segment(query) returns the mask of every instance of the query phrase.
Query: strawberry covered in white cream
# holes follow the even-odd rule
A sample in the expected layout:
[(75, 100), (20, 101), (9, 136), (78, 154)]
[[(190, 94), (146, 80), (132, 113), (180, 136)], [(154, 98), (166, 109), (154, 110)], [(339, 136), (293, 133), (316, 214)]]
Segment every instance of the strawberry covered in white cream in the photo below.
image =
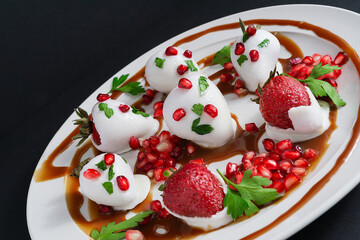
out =
[(127, 163), (125, 159), (118, 155), (110, 153), (97, 155), (84, 166), (80, 172), (79, 177), (81, 192), (87, 197), (97, 203), (112, 207), (116, 210), (123, 210), (132, 209), (146, 198), (150, 189), (150, 181), (148, 177), (144, 175), (134, 175), (131, 168)]
[(270, 73), (274, 68), (278, 61), (280, 50), (280, 46), (279, 42), (275, 36), (266, 30), (258, 29), (253, 25), (249, 25), (236, 40), (230, 50), (232, 64), (245, 83), (247, 89), (253, 92), (257, 89), (258, 85), (262, 86), (268, 78)]
[(185, 77), (191, 73), (199, 71), (199, 67), (196, 62), (192, 57), (192, 52), (188, 50), (184, 50), (180, 48), (171, 46), (161, 50), (152, 56), (150, 58), (146, 64), (145, 73), (147, 82), (156, 90), (165, 93), (169, 93), (172, 89), (176, 87), (180, 78)]
[(164, 102), (163, 111), (164, 119), (170, 131), (180, 137), (194, 142), (202, 146), (211, 148), (221, 146), (227, 143), (235, 136), (236, 124), (232, 117), (224, 97), (214, 83), (204, 76), (199, 73), (194, 73), (185, 78), (181, 78), (176, 88), (172, 90)]

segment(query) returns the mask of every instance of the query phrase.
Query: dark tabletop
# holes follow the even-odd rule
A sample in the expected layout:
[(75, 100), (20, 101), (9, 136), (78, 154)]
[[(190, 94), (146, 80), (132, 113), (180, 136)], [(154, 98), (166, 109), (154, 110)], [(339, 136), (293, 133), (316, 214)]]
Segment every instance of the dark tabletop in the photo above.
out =
[[(28, 0), (8, 1), (0, 0), (0, 52), (1, 106), (2, 112), (1, 118), (0, 144), (2, 151), (0, 180), (1, 184), (0, 205), (0, 239), (30, 239), (26, 221), (26, 199), (32, 174), (40, 157), (50, 140), (75, 107), (79, 105), (105, 81), (122, 68), (145, 52), (176, 35), (206, 22), (235, 13), (260, 7), (290, 3), (283, 1), (220, 1), (208, 0), (203, 3), (199, 1), (106, 1), (32, 1)], [(356, 186), (345, 198), (308, 226), (289, 239), (295, 240), (300, 239), (360, 239), (360, 187)], [(337, 6), (360, 13), (360, 1), (330, 1), (305, 1), (301, 3), (313, 3)]]

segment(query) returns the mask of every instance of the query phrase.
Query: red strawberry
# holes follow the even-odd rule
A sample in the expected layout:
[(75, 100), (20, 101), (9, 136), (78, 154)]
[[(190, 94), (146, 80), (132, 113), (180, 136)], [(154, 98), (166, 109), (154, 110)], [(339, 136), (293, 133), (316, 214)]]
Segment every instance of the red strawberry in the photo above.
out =
[(290, 128), (294, 128), (288, 114), (289, 109), (293, 107), (304, 106), (310, 105), (310, 101), (309, 96), (304, 86), (298, 81), (292, 78), (282, 75), (272, 78), (270, 81), (264, 88), (260, 98), (260, 110), (263, 117), (267, 122), (274, 126), (285, 129)]
[(92, 131), (93, 129), (92, 136), (94, 141), (97, 145), (101, 145), (101, 139), (99, 134), (95, 127), (95, 125), (96, 124), (92, 123)]
[(205, 165), (194, 163), (189, 163), (183, 167), (177, 172), (172, 175), (167, 181), (166, 186), (164, 190), (163, 197), (164, 204), (172, 211), (180, 215), (190, 217), (210, 217), (223, 209), (223, 200), (225, 195), (221, 187), (220, 183), (212, 173), (207, 169)]

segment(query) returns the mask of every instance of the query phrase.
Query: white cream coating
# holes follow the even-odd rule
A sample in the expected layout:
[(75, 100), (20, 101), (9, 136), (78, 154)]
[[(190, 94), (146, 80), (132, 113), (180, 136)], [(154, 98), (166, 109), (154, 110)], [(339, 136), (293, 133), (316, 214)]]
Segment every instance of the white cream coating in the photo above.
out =
[[(146, 64), (145, 73), (147, 82), (149, 83), (151, 87), (158, 91), (165, 93), (168, 93), (177, 86), (180, 79), (187, 76), (193, 72), (189, 69), (182, 75), (178, 75), (177, 70), (178, 66), (182, 64), (183, 65), (187, 66), (185, 60), (191, 60), (199, 72), (200, 69), (196, 62), (193, 58), (188, 58), (183, 55), (185, 50), (177, 47), (173, 47), (178, 51), (177, 55), (169, 56), (165, 55), (166, 48), (161, 50), (150, 57), (150, 58)], [(156, 57), (163, 59), (165, 59), (165, 61), (162, 68), (157, 67), (154, 61), (155, 61)]]
[(325, 102), (321, 101), (317, 101), (312, 93), (308, 87), (305, 87), (310, 99), (311, 105), (309, 106), (304, 106), (294, 107), (289, 110), (288, 113), (291, 120), (294, 128), (283, 129), (273, 126), (266, 122), (266, 132), (268, 136), (272, 139), (279, 141), (285, 139), (289, 139), (295, 142), (305, 141), (306, 140), (311, 139), (320, 135), (330, 126), (329, 115), (329, 105)]
[[(280, 53), (280, 44), (276, 37), (268, 31), (260, 29), (257, 29), (256, 35), (251, 36), (244, 44), (245, 46), (245, 50), (243, 54), (247, 56), (248, 60), (242, 63), (241, 67), (237, 61), (241, 55), (235, 55), (235, 49), (237, 43), (242, 42), (243, 34), (241, 33), (234, 43), (231, 48), (231, 60), (234, 67), (243, 80), (245, 84), (247, 89), (253, 92), (257, 89), (259, 83), (262, 86), (268, 78), (270, 73), (274, 68), (278, 60)], [(249, 52), (254, 49), (259, 52), (259, 58), (255, 63), (250, 60)], [(265, 39), (269, 39), (269, 43), (267, 47), (261, 47), (257, 46)]]
[(110, 118), (106, 118), (105, 112), (99, 109), (99, 103), (95, 104), (92, 110), (93, 121), (101, 139), (101, 144), (97, 145), (91, 137), (94, 146), (98, 149), (103, 152), (122, 153), (130, 150), (129, 144), (129, 140), (132, 135), (138, 138), (147, 138), (155, 134), (159, 126), (159, 122), (152, 117), (153, 116), (146, 117), (132, 112), (132, 108), (130, 108), (128, 112), (124, 113), (119, 110), (119, 105), (124, 103), (110, 99), (102, 102), (108, 104), (108, 107), (113, 109), (114, 113)]
[[(114, 207), (115, 210), (124, 210), (131, 209), (143, 201), (144, 201), (148, 194), (151, 186), (149, 178), (144, 175), (134, 175), (130, 167), (121, 156), (114, 154), (115, 158), (113, 170), (115, 174), (112, 180), (110, 181), (113, 185), (113, 193), (109, 194), (105, 189), (102, 184), (109, 181), (108, 174), (110, 167), (109, 165), (105, 171), (98, 168), (95, 164), (97, 164), (104, 159), (105, 153), (97, 156), (90, 160), (83, 168), (80, 173), (79, 181), (82, 194), (84, 195), (98, 204), (101, 204)], [(125, 176), (129, 182), (129, 189), (125, 191), (120, 190), (117, 184), (116, 177), (118, 176)], [(94, 169), (101, 173), (100, 177), (96, 179), (88, 179), (83, 176), (83, 173), (89, 169)]]
[[(225, 98), (215, 84), (211, 80), (206, 80), (209, 85), (205, 92), (200, 97), (199, 83), (200, 73), (194, 73), (186, 77), (191, 81), (193, 85), (191, 89), (182, 89), (177, 87), (172, 90), (165, 100), (163, 110), (164, 119), (170, 131), (180, 137), (194, 142), (204, 147), (212, 148), (224, 145), (234, 137), (236, 129), (236, 122), (231, 118), (231, 114)], [(215, 129), (211, 132), (204, 135), (200, 135), (191, 130), (193, 121), (200, 117), (191, 110), (194, 104), (200, 103), (205, 106), (208, 104), (214, 105), (218, 111), (218, 117), (213, 118), (203, 111), (199, 125), (205, 124), (209, 124)], [(175, 121), (173, 118), (173, 114), (178, 108), (183, 108), (186, 112), (186, 116), (179, 121)]]
[[(193, 227), (202, 229), (206, 231), (212, 230), (218, 228), (227, 224), (233, 221), (233, 220), (230, 214), (229, 216), (227, 213), (228, 208), (226, 207), (221, 211), (218, 212), (210, 217), (190, 217), (182, 216), (178, 214), (173, 212), (169, 209), (167, 208), (165, 204), (164, 205), (164, 206), (169, 213), (174, 216), (180, 219), (189, 225)], [(225, 195), (227, 194), (227, 186), (226, 184), (219, 174), (215, 171), (211, 171), (221, 184)]]

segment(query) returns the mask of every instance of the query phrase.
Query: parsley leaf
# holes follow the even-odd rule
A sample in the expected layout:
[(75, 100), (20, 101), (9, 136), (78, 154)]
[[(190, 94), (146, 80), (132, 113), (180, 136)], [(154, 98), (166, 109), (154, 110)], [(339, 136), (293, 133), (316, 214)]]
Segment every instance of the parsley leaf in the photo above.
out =
[[(306, 83), (311, 91), (314, 95), (316, 97), (320, 97), (327, 96), (333, 101), (336, 106), (342, 106), (346, 105), (346, 102), (341, 99), (339, 95), (336, 91), (334, 87), (332, 87), (328, 82), (321, 80), (315, 78), (317, 78), (322, 76), (335, 70), (341, 69), (340, 67), (334, 66), (329, 65), (331, 64), (322, 65), (322, 63), (317, 64), (319, 65), (314, 66), (310, 74), (307, 78), (302, 80), (294, 78), (299, 81)], [(283, 75), (285, 75), (289, 77), (293, 77), (289, 75), (284, 73)]]
[(185, 61), (187, 65), (188, 69), (190, 69), (191, 72), (198, 71), (198, 70), (195, 66), (192, 60), (185, 60)]
[(207, 124), (198, 125), (200, 122), (200, 117), (196, 119), (195, 119), (192, 124), (192, 131), (193, 131), (198, 134), (200, 135), (204, 135), (209, 133), (213, 131), (214, 129), (211, 125)]
[(104, 111), (106, 117), (110, 119), (111, 117), (114, 113), (113, 109), (109, 108), (107, 103), (100, 103), (98, 106), (101, 111)]
[(203, 76), (200, 76), (199, 81), (200, 96), (205, 92), (209, 85), (207, 81), (207, 78)]
[(270, 42), (270, 40), (266, 38), (267, 39), (265, 39), (259, 44), (258, 45), (259, 48), (267, 47)]
[(114, 166), (115, 165), (111, 165), (110, 169), (109, 167), (108, 175), (108, 179), (110, 182), (113, 178), (115, 174), (113, 170)]
[(107, 169), (106, 164), (104, 160), (101, 160), (99, 163), (95, 164), (98, 168), (105, 171)]
[(248, 40), (250, 36), (248, 35), (246, 31), (243, 33), (243, 40), (242, 38), (243, 42), (244, 43)]
[(113, 186), (112, 182), (105, 182), (102, 184), (106, 191), (110, 194), (114, 193), (113, 192)]
[(212, 61), (211, 65), (217, 64), (221, 64), (219, 65), (224, 66), (225, 63), (231, 62), (230, 52), (231, 48), (231, 46), (224, 46), (221, 50), (216, 53)]
[(163, 65), (166, 60), (164, 59), (163, 59), (156, 57), (154, 62), (156, 65), (158, 67), (162, 69), (163, 67)]
[(200, 103), (196, 104), (195, 103), (192, 107), (192, 111), (198, 115), (201, 116), (202, 113), (204, 108), (204, 107), (205, 106)]
[(143, 112), (136, 108), (132, 106), (132, 112), (136, 114), (141, 115), (144, 117), (148, 117), (151, 116), (147, 113)]
[(95, 240), (116, 240), (125, 238), (125, 231), (126, 229), (135, 227), (147, 217), (154, 212), (152, 211), (144, 211), (146, 212), (141, 212), (137, 214), (133, 217), (117, 224), (114, 222), (109, 223), (107, 226), (102, 226), (100, 232), (96, 229), (92, 229), (90, 236)]
[(228, 187), (228, 191), (224, 199), (223, 203), (224, 207), (229, 207), (227, 213), (231, 215), (234, 220), (238, 217), (242, 216), (245, 213), (248, 217), (258, 212), (259, 208), (257, 207), (281, 197), (276, 189), (270, 188), (262, 188), (269, 185), (272, 183), (269, 179), (259, 176), (255, 176), (251, 177), (251, 169), (244, 172), (243, 178), (239, 185), (232, 182), (228, 179), (217, 169), (218, 172), (222, 177), (228, 185), (234, 187), (237, 191), (233, 190)]
[(110, 93), (115, 90), (116, 90), (116, 88), (126, 81), (129, 75), (130, 74), (128, 74), (120, 76), (120, 78), (116, 77), (113, 78), (112, 87), (110, 91), (107, 93)]
[(243, 54), (241, 55), (240, 56), (237, 61), (240, 66), (243, 65), (241, 64), (248, 60), (247, 56)]
[(126, 85), (116, 89), (116, 90), (124, 92), (129, 93), (134, 96), (140, 93), (144, 93), (145, 91), (145, 90), (141, 84), (140, 82), (130, 82), (130, 83)]

